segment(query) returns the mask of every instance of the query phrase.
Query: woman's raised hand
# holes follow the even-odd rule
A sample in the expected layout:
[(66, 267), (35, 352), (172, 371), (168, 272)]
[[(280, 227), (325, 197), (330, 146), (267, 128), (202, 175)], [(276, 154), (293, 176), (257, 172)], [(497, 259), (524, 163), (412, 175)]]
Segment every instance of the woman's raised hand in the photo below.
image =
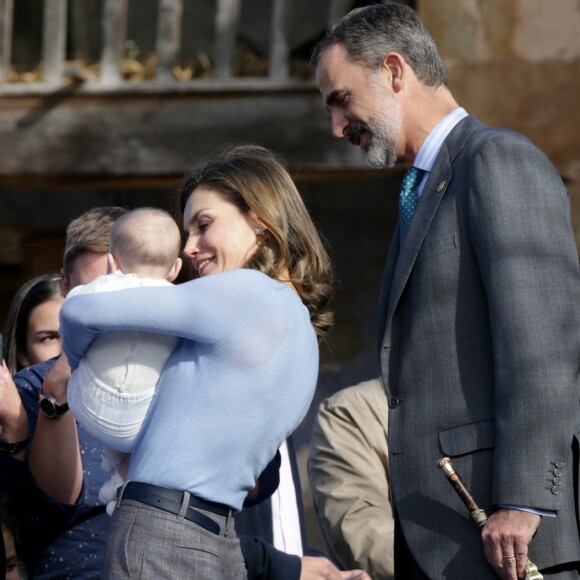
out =
[[(28, 421), (26, 413), (16, 386), (4, 359), (0, 368), (0, 419), (1, 435), (3, 440), (17, 442), (25, 440), (28, 434)], [(20, 458), (21, 453), (15, 454), (15, 457)]]

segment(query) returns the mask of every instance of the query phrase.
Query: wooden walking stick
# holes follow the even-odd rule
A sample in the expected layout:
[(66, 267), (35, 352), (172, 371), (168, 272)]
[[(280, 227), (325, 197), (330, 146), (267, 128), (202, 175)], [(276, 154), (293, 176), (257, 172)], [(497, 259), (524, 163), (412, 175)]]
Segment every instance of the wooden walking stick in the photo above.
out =
[[(484, 510), (478, 506), (473, 497), (456, 471), (454, 466), (450, 458), (444, 457), (437, 462), (437, 467), (441, 469), (454, 489), (470, 512), (472, 517), (479, 527), (483, 527), (487, 521), (488, 517)], [(543, 580), (543, 575), (538, 571), (537, 566), (528, 559), (525, 568), (526, 575), (525, 580)]]

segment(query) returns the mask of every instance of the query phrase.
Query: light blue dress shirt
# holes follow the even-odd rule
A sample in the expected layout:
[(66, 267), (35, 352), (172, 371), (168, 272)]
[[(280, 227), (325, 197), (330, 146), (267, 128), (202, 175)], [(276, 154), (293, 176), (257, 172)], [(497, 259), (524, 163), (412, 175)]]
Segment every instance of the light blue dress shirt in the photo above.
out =
[(438, 123), (423, 143), (420, 148), (414, 161), (413, 166), (426, 171), (418, 189), (418, 197), (420, 198), (424, 187), (438, 155), (445, 140), (454, 127), (464, 118), (469, 115), (464, 108), (459, 107), (454, 110)]

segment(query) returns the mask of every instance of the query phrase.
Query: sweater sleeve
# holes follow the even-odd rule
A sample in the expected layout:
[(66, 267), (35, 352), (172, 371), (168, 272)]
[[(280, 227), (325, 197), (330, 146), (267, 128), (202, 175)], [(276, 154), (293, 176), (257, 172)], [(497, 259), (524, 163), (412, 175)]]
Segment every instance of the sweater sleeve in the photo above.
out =
[(76, 367), (94, 339), (102, 332), (130, 330), (173, 335), (205, 344), (215, 343), (238, 329), (249, 326), (253, 322), (258, 323), (260, 311), (276, 292), (291, 292), (288, 288), (254, 270), (236, 270), (195, 280), (175, 286), (135, 288), (112, 292), (76, 296), (66, 301), (60, 313), (62, 345), (72, 367)]

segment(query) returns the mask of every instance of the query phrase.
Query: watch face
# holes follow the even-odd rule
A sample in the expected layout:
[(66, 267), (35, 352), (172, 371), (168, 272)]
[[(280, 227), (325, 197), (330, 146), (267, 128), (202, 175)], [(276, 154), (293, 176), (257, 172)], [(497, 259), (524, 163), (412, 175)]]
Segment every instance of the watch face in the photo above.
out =
[(39, 402), (40, 408), (45, 415), (50, 418), (56, 417), (57, 413), (56, 405), (54, 401), (47, 397), (42, 397)]
[(58, 404), (54, 398), (45, 394), (41, 394), (39, 403), (40, 409), (46, 417), (51, 418), (51, 419), (60, 417), (70, 409), (67, 403)]

